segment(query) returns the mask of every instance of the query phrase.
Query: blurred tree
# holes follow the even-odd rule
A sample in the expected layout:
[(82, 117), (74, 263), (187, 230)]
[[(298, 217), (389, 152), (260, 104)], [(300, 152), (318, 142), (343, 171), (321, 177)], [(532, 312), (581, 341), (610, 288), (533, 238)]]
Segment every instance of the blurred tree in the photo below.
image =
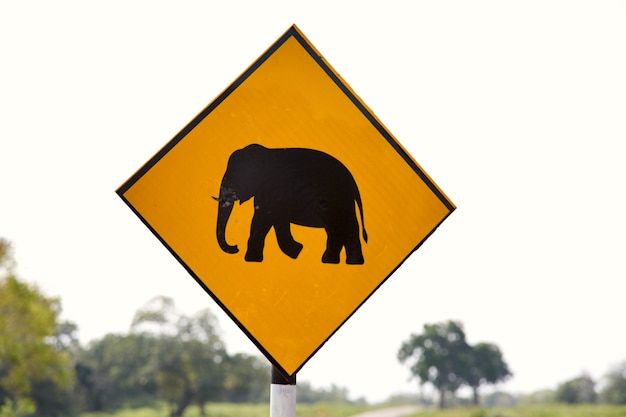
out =
[(6, 412), (17, 415), (34, 411), (41, 416), (44, 411), (41, 406), (46, 403), (43, 392), (61, 392), (70, 385), (72, 377), (68, 353), (56, 346), (59, 326), (58, 322), (61, 306), (59, 299), (46, 297), (35, 286), (19, 281), (13, 273), (14, 262), (12, 256), (10, 242), (0, 238), (0, 403)]
[(124, 405), (142, 405), (149, 404), (156, 399), (157, 392), (156, 375), (156, 354), (158, 342), (157, 338), (149, 334), (109, 334), (100, 339), (93, 341), (77, 355), (75, 368), (77, 383), (84, 398), (83, 402), (87, 411), (104, 411)]
[(67, 352), (72, 355), (76, 353), (80, 347), (80, 345), (77, 334), (78, 328), (75, 323), (66, 320), (58, 323), (54, 338), (51, 340), (56, 350)]
[(447, 393), (453, 395), (461, 385), (468, 385), (473, 391), (473, 405), (479, 405), (479, 387), (485, 383), (495, 384), (506, 379), (512, 375), (498, 347), (490, 343), (479, 343), (474, 346), (467, 344), (462, 324), (454, 320), (442, 323), (432, 324), (425, 324), (423, 333), (411, 335), (409, 339), (402, 344), (397, 357), (401, 363), (411, 361), (411, 373), (423, 383), (429, 382), (436, 388), (439, 394), (439, 407), (443, 409)]
[(444, 323), (430, 324), (425, 324), (421, 334), (412, 334), (408, 340), (403, 342), (398, 353), (398, 358), (401, 363), (412, 362), (410, 369), (413, 376), (419, 378), (420, 383), (431, 383), (437, 390), (439, 394), (439, 407), (444, 409), (446, 393), (455, 393), (463, 382), (462, 376), (469, 373), (469, 358), (471, 347), (467, 344), (461, 322), (449, 321)]
[(218, 334), (217, 318), (209, 310), (205, 309), (196, 314), (182, 328), (183, 333), (190, 337), (187, 347), (190, 353), (190, 357), (195, 369), (196, 399), (201, 415), (206, 415), (205, 404), (220, 398), (224, 391), (225, 369), (223, 365), (227, 355), (224, 344)]
[(215, 316), (208, 310), (204, 310), (192, 317), (184, 316), (176, 307), (170, 297), (157, 297), (138, 310), (132, 322), (131, 329), (133, 333), (143, 332), (154, 335), (158, 339), (156, 355), (157, 359), (154, 363), (157, 383), (159, 392), (171, 405), (170, 417), (180, 417), (194, 400), (198, 403), (203, 414), (205, 402), (219, 398), (224, 380), (224, 373), (221, 364), (226, 356), (226, 351), (219, 335)]
[(479, 405), (479, 387), (484, 384), (495, 384), (505, 380), (512, 375), (507, 364), (504, 360), (501, 351), (496, 345), (482, 342), (472, 346), (469, 352), (468, 361), (467, 373), (462, 376), (464, 380), (471, 388), (473, 392), (473, 405)]
[(602, 402), (613, 404), (626, 405), (626, 360), (620, 364), (616, 366), (605, 375), (604, 380), (605, 378), (604, 386), (601, 391), (600, 396)]
[[(269, 401), (270, 391), (270, 381), (271, 367), (265, 358), (257, 355), (250, 355), (243, 353), (238, 353), (227, 357), (224, 363), (226, 376), (223, 399), (228, 402), (241, 403), (245, 402), (252, 403), (265, 402)], [(331, 402), (367, 403), (363, 398), (352, 402), (348, 398), (348, 389), (333, 384), (328, 388), (315, 388), (307, 381), (298, 381), (298, 402), (304, 403)]]
[(0, 278), (4, 278), (13, 273), (14, 262), (12, 252), (12, 246), (10, 242), (4, 238), (0, 238)]
[(530, 393), (521, 395), (519, 398), (519, 402), (522, 404), (527, 405), (550, 404), (555, 402), (555, 391), (551, 389), (544, 389), (536, 391)]
[(484, 400), (482, 405), (486, 407), (513, 407), (518, 403), (518, 399), (513, 395), (509, 393), (500, 391), (495, 391), (485, 396)]
[(305, 403), (327, 402), (328, 403), (347, 403), (351, 402), (348, 397), (349, 392), (347, 388), (336, 386), (338, 385), (333, 384), (328, 388), (323, 388), (315, 389), (309, 382), (303, 381), (305, 382), (298, 382), (297, 392), (298, 402)]
[(597, 394), (595, 390), (595, 383), (589, 375), (584, 375), (565, 382), (558, 387), (555, 396), (556, 401), (570, 404), (591, 403), (597, 402)]
[(271, 369), (266, 360), (260, 357), (242, 353), (238, 353), (228, 357), (225, 363), (225, 400), (231, 402), (239, 403), (244, 402), (255, 402), (269, 401), (270, 387), (270, 379)]
[[(33, 398), (36, 409), (35, 416), (48, 417), (56, 417), (61, 416), (65, 417), (75, 412), (76, 408), (73, 401), (73, 386), (61, 386), (49, 378), (41, 380), (33, 381)], [(79, 348), (79, 342), (76, 334), (77, 330), (76, 324), (68, 321), (64, 321), (57, 324), (56, 334), (48, 339), (48, 343), (53, 347), (55, 351), (69, 358), (73, 359)], [(71, 376), (71, 385), (75, 384), (75, 374), (71, 371), (71, 364), (68, 370)]]

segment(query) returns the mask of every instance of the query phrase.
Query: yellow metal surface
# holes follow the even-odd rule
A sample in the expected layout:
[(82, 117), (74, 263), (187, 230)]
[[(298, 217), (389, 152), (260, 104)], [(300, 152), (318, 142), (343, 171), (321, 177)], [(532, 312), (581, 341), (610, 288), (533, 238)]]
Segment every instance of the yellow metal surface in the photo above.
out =
[[(120, 195), (273, 362), (289, 375), (294, 374), (340, 326), (455, 208), (442, 193), (294, 26), (247, 71), (134, 176), (117, 191)], [(347, 167), (357, 183), (363, 204), (364, 222), (370, 239), (362, 244), (364, 263), (360, 265), (345, 264), (345, 250), (339, 264), (322, 263), (321, 258), (326, 246), (325, 229), (291, 225), (293, 237), (304, 246), (296, 260), (287, 256), (279, 249), (273, 229), (266, 238), (263, 262), (245, 262), (244, 256), (254, 209), (254, 199), (235, 205), (226, 230), (227, 240), (240, 246), (240, 253), (230, 254), (221, 250), (216, 239), (217, 198), (229, 157), (235, 151), (255, 142), (269, 148), (302, 148), (317, 149), (335, 157)]]

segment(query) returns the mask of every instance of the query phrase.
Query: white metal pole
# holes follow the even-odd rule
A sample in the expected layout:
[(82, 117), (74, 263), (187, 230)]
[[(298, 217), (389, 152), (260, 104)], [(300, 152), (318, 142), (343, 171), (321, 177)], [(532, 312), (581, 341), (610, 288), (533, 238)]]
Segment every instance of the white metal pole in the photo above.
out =
[(274, 366), (272, 368), (270, 399), (270, 417), (296, 417), (296, 374), (286, 378), (283, 373)]

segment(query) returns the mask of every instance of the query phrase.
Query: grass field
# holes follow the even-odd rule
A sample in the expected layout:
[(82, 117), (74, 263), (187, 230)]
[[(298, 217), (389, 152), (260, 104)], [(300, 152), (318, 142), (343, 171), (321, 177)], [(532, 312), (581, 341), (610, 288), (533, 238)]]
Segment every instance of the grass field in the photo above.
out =
[(445, 410), (428, 410), (415, 414), (409, 417), (626, 417), (626, 406), (594, 405), (567, 405), (558, 404), (554, 405), (519, 406), (510, 408), (479, 409), (465, 408), (457, 408)]
[[(298, 417), (348, 417), (373, 408), (365, 406), (345, 404), (341, 403), (333, 404), (321, 404), (298, 404), (296, 412)], [(205, 407), (206, 417), (268, 417), (270, 412), (269, 403), (265, 404), (238, 404), (218, 403), (216, 404), (211, 404)], [(79, 417), (168, 417), (168, 411), (164, 406), (162, 409), (148, 408), (126, 409), (118, 411), (114, 413), (83, 413)], [(184, 417), (200, 417), (199, 407), (191, 407), (185, 412)]]
[[(539, 405), (535, 406), (519, 406), (511, 408), (495, 408), (491, 409), (475, 408), (455, 408), (443, 410), (425, 410), (406, 417), (626, 417), (626, 406), (592, 405), (579, 405), (575, 406), (561, 405)], [(348, 417), (373, 408), (364, 406), (344, 404), (297, 404), (297, 417)], [(269, 417), (269, 404), (224, 404), (212, 404), (206, 407), (206, 417)], [(114, 413), (84, 413), (79, 417), (168, 417), (168, 412), (166, 408), (158, 409), (150, 408), (120, 410)], [(201, 417), (197, 407), (190, 407), (183, 417)]]

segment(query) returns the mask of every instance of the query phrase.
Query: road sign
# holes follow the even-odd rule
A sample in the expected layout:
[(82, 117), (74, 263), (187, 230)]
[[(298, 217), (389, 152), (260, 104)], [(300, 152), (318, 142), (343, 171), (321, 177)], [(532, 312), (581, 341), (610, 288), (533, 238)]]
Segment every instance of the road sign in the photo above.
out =
[(203, 111), (116, 191), (119, 195), (268, 358), (285, 375), (294, 375), (304, 364), (438, 226), (456, 207), (294, 25)]

